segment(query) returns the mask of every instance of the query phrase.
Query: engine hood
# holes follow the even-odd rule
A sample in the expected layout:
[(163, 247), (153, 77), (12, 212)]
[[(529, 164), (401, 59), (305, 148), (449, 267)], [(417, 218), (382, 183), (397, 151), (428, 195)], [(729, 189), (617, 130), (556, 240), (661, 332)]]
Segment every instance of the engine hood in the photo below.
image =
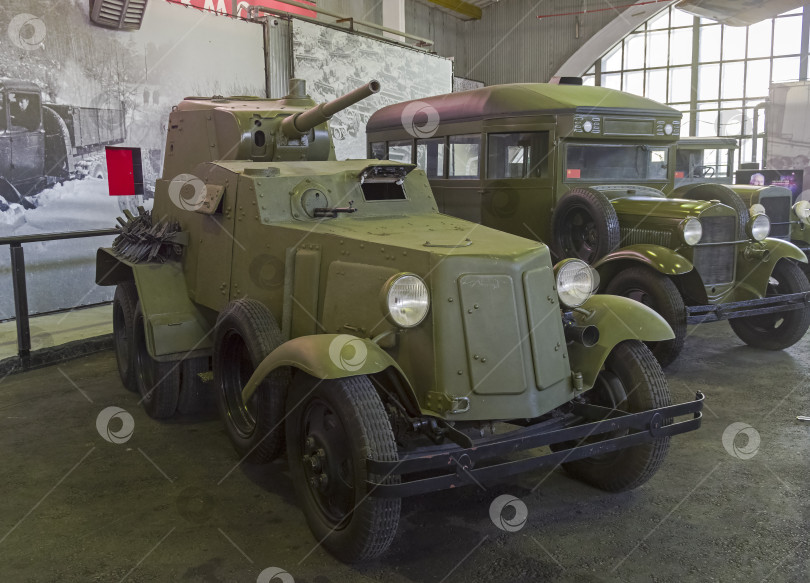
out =
[(734, 215), (733, 209), (716, 201), (699, 201), (684, 199), (663, 198), (647, 196), (628, 196), (610, 200), (618, 215), (644, 217), (652, 219), (670, 219), (683, 220), (690, 217), (698, 217), (707, 210), (718, 206), (718, 212), (711, 213), (718, 215)]

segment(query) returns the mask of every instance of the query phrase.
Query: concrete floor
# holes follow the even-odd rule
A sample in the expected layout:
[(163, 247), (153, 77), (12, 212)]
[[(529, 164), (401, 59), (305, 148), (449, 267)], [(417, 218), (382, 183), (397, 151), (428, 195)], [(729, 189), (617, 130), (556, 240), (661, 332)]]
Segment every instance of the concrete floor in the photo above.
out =
[[(32, 316), (29, 321), (31, 337), (31, 350), (35, 351), (65, 344), (69, 342), (107, 335), (112, 333), (112, 305), (108, 304), (87, 308), (75, 309), (67, 312), (38, 316)], [(12, 320), (0, 323), (0, 360), (18, 355), (16, 321)]]
[[(810, 576), (808, 479), (810, 475), (810, 424), (795, 420), (797, 414), (810, 414), (808, 342), (780, 353), (759, 352), (741, 345), (724, 322), (695, 329), (684, 354), (668, 374), (674, 401), (686, 400), (698, 389), (707, 393), (705, 425), (698, 431), (674, 438), (664, 467), (648, 484), (633, 492), (613, 496), (569, 479), (563, 471), (538, 471), (484, 492), (474, 487), (405, 500), (399, 534), (388, 554), (374, 563), (353, 567), (341, 564), (317, 546), (299, 511), (284, 459), (264, 467), (239, 466), (215, 414), (161, 423), (148, 419), (138, 405), (138, 397), (121, 388), (111, 351), (3, 379), (0, 385), (0, 453), (3, 463), (0, 485), (0, 581), (254, 582), (262, 570), (273, 566), (288, 571), (297, 583), (372, 581), (398, 582), (545, 581), (597, 582), (616, 581), (731, 581), (806, 582)], [(528, 523), (513, 534), (497, 529), (489, 519), (489, 503), (501, 493), (520, 497), (528, 507)], [(123, 444), (107, 443), (95, 428), (98, 414), (109, 405), (123, 408), (134, 417), (134, 434)], [(733, 422), (751, 425), (762, 440), (753, 458), (743, 460), (726, 452), (721, 437)], [(744, 437), (734, 443), (745, 452)]]

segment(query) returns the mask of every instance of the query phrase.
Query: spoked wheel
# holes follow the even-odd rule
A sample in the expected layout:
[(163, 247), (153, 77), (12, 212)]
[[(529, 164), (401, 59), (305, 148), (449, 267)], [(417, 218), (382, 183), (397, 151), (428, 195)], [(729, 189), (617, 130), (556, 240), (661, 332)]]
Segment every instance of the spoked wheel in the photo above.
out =
[(181, 362), (159, 362), (152, 358), (147, 349), (143, 313), (138, 302), (133, 320), (134, 362), (138, 390), (141, 395), (141, 403), (149, 416), (157, 419), (168, 418), (174, 415), (177, 406), (179, 395)]
[(137, 301), (137, 291), (133, 281), (120, 283), (116, 288), (113, 301), (113, 343), (119, 375), (123, 385), (128, 390), (134, 392), (138, 391), (134, 360), (133, 323)]
[[(804, 305), (798, 309), (776, 313), (730, 319), (729, 322), (736, 335), (747, 344), (756, 348), (771, 350), (781, 350), (792, 346), (804, 336), (810, 326), (810, 306)], [(810, 291), (809, 281), (798, 264), (782, 258), (775, 266), (771, 276), (766, 296)]]
[(219, 393), (218, 404), (220, 413), (232, 444), (240, 456), (250, 463), (265, 463), (276, 459), (283, 449), (284, 439), (284, 406), (289, 378), (288, 368), (277, 369), (264, 380), (245, 404), (242, 398), (242, 391), (255, 370), (266, 356), (283, 342), (280, 331), (271, 313), (262, 303), (251, 299), (241, 299), (233, 302), (221, 313), (216, 325), (213, 366), (215, 388)]
[(682, 350), (686, 335), (686, 310), (681, 296), (677, 288), (670, 278), (649, 268), (642, 266), (635, 266), (622, 271), (608, 282), (604, 293), (627, 297), (646, 305), (661, 315), (671, 327), (675, 335), (675, 339), (646, 343), (661, 365), (665, 367), (674, 362)]
[(553, 232), (552, 241), (552, 249), (558, 259), (573, 257), (592, 263), (611, 252), (618, 247), (620, 240), (618, 217), (610, 201), (599, 191), (582, 188), (575, 188), (561, 199), (554, 212), (552, 219)]
[(322, 381), (302, 374), (294, 383), (287, 402), (288, 416), (286, 423), (287, 449), (291, 474), (307, 521), (317, 541), (338, 558), (347, 562), (368, 560), (381, 554), (389, 547), (397, 530), (401, 504), (400, 499), (378, 498), (369, 495), (366, 482), (370, 480), (393, 484), (399, 482), (399, 476), (376, 476), (366, 471), (366, 459), (397, 461), (398, 455), (394, 436), (383, 404), (369, 379), (364, 376)]
[[(672, 401), (663, 371), (647, 347), (639, 341), (627, 340), (615, 346), (593, 388), (585, 394), (585, 398), (593, 404), (632, 413), (668, 406)], [(659, 469), (668, 451), (670, 437), (664, 436), (647, 443), (589, 458), (562, 464), (564, 468), (574, 477), (603, 490), (617, 492), (635, 489), (650, 479)], [(628, 430), (598, 435), (585, 441), (588, 443), (613, 438), (626, 434)], [(665, 419), (664, 425), (670, 424), (673, 420)]]

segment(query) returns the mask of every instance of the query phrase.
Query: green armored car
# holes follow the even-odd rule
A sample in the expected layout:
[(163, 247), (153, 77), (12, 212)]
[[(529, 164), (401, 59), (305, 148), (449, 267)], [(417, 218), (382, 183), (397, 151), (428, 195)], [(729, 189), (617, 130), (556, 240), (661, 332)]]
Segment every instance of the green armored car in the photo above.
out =
[(687, 325), (728, 319), (735, 333), (745, 342), (759, 348), (784, 349), (801, 339), (810, 325), (809, 283), (796, 262), (807, 263), (804, 253), (788, 241), (768, 237), (771, 221), (759, 205), (751, 216), (751, 205), (727, 186), (716, 184), (686, 184), (674, 190), (675, 144), (680, 134), (681, 112), (648, 99), (610, 89), (569, 84), (514, 84), (482, 88), (387, 106), (372, 115), (367, 126), (368, 152), (371, 157), (415, 163), (427, 174), (441, 212), (548, 243), (556, 260), (574, 257), (586, 261), (598, 271), (604, 292), (634, 298), (658, 311), (674, 329), (675, 339), (649, 344), (662, 366), (674, 361), (683, 347)]
[(97, 283), (116, 287), (114, 305), (115, 348), (122, 384), (139, 393), (148, 415), (162, 419), (189, 407), (207, 391), (215, 393), (227, 433), (242, 462), (267, 463), (285, 452), (302, 509), (316, 539), (342, 560), (357, 561), (379, 555), (390, 545), (398, 525), (401, 498), (469, 484), (484, 484), (534, 469), (562, 464), (571, 475), (611, 492), (636, 488), (659, 469), (672, 436), (699, 427), (703, 398), (672, 406), (664, 374), (643, 341), (664, 341), (674, 337), (670, 327), (655, 311), (623, 297), (593, 295), (594, 271), (577, 258), (553, 265), (546, 245), (440, 214), (424, 171), (411, 164), (374, 160), (335, 161), (327, 120), (336, 111), (380, 90), (376, 81), (333, 102), (316, 106), (297, 79), (289, 95), (283, 99), (235, 98), (186, 98), (170, 115), (163, 178), (157, 182), (153, 212), (129, 216), (113, 246), (97, 251)]

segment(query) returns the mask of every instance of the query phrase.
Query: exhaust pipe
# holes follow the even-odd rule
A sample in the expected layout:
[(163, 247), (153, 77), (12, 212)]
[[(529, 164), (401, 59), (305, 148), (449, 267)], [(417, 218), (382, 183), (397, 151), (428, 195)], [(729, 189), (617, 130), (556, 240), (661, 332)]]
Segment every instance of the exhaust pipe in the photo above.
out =
[(599, 340), (600, 336), (598, 328), (593, 325), (583, 326), (579, 326), (572, 324), (566, 324), (564, 328), (565, 337), (568, 342), (576, 342), (581, 344), (586, 347), (593, 347)]

